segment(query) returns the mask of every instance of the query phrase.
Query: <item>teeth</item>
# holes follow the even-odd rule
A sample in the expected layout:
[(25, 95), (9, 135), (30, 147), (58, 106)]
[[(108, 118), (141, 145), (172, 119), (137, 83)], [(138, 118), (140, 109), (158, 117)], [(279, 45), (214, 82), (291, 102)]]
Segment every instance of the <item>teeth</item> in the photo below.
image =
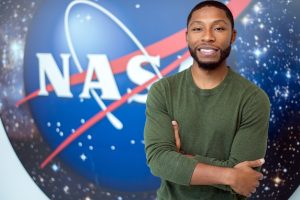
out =
[(216, 51), (212, 49), (200, 49), (201, 52), (206, 53), (214, 53)]
[(200, 48), (199, 50), (201, 54), (208, 56), (211, 56), (215, 54), (217, 50), (213, 49), (208, 49)]

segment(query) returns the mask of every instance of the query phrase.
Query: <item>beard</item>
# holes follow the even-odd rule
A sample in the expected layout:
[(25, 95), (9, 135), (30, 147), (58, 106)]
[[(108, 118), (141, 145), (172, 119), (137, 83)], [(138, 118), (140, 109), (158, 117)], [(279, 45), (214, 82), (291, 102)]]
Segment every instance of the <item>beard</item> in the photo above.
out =
[(210, 62), (209, 61), (205, 62), (206, 61), (201, 61), (197, 56), (197, 49), (192, 50), (190, 46), (188, 46), (190, 54), (194, 60), (196, 62), (197, 62), (199, 68), (201, 68), (205, 70), (213, 70), (217, 68), (227, 59), (230, 54), (231, 50), (231, 45), (230, 45), (224, 50), (220, 49), (220, 56), (219, 60)]

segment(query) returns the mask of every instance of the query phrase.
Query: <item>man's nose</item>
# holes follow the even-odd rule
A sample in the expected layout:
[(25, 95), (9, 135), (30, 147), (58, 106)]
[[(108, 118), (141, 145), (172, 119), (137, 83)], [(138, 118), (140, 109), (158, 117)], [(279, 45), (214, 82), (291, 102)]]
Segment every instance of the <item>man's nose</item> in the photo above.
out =
[(201, 37), (202, 42), (214, 42), (215, 41), (215, 37), (211, 30), (207, 30), (203, 32), (202, 39)]

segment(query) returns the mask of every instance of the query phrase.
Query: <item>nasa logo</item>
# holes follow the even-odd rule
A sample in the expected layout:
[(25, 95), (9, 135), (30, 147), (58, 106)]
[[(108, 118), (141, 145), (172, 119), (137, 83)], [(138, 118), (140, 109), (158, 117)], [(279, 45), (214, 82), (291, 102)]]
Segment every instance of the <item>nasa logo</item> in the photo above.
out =
[[(154, 191), (158, 186), (159, 180), (151, 175), (146, 163), (143, 140), (143, 131), (145, 120), (145, 104), (148, 90), (153, 83), (164, 76), (180, 71), (189, 66), (191, 62), (185, 41), (185, 17), (189, 11), (198, 1), (184, 2), (180, 1), (172, 2), (172, 9), (169, 1), (145, 1), (136, 4), (114, 1), (97, 3), (93, 1), (84, 0), (68, 1), (70, 0), (54, 1), (46, 0), (36, 14), (27, 38), (24, 61), (24, 81), (26, 97), (18, 102), (18, 107), (27, 102), (35, 122), (43, 138), (53, 151), (39, 164), (42, 170), (59, 162), (65, 163), (73, 170), (99, 186), (116, 191), (135, 192), (141, 192)], [(244, 5), (237, 6), (237, 1), (230, 1), (230, 5), (234, 10), (235, 18), (251, 1), (245, 1)], [(153, 16), (153, 10), (160, 11), (160, 15)], [(174, 10), (179, 10), (183, 13), (180, 17)]]

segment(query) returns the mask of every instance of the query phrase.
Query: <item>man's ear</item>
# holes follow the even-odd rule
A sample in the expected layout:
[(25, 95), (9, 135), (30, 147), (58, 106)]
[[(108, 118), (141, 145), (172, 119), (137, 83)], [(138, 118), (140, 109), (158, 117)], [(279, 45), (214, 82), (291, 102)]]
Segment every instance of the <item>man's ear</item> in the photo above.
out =
[(237, 32), (234, 28), (233, 30), (231, 39), (231, 43), (235, 43), (233, 42), (236, 40)]
[(188, 40), (188, 31), (186, 30), (185, 34), (186, 38), (186, 43)]

